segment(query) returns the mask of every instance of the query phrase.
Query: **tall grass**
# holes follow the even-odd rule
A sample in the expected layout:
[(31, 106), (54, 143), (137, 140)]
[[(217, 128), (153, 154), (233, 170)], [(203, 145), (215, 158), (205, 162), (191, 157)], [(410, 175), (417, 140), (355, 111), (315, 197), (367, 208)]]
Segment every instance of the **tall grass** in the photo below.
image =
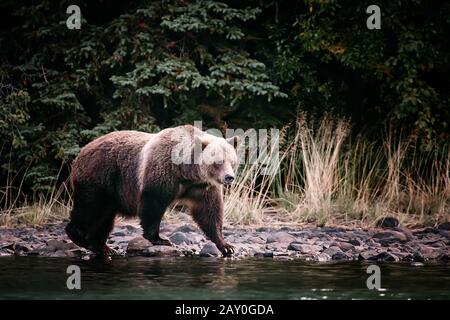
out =
[(46, 192), (42, 192), (35, 194), (30, 198), (23, 191), (23, 184), (25, 173), (18, 184), (14, 182), (18, 178), (17, 174), (13, 177), (8, 169), (5, 186), (0, 188), (0, 226), (10, 227), (19, 225), (32, 226), (42, 225), (46, 223), (59, 221), (69, 216), (69, 212), (72, 204), (71, 195), (66, 182), (59, 184), (55, 183)]
[(261, 223), (265, 217), (274, 218), (274, 212), (279, 219), (292, 222), (311, 222), (317, 225), (351, 223), (371, 225), (380, 218), (388, 215), (397, 217), (405, 225), (430, 225), (450, 219), (450, 181), (449, 177), (450, 161), (450, 148), (435, 147), (429, 152), (421, 151), (412, 138), (389, 132), (383, 134), (379, 141), (370, 142), (360, 136), (352, 139), (349, 134), (349, 124), (343, 120), (334, 120), (326, 115), (316, 126), (309, 125), (304, 117), (299, 117), (296, 123), (294, 132), (286, 136), (280, 156), (281, 164), (277, 176), (258, 179), (259, 164), (244, 165), (237, 182), (229, 191), (226, 200), (226, 216), (231, 223)]
[[(250, 159), (254, 157), (256, 161), (245, 161), (243, 165), (239, 168), (237, 179), (231, 188), (226, 189), (225, 195), (224, 210), (225, 218), (230, 222), (237, 224), (258, 224), (263, 222), (264, 218), (272, 217), (278, 213), (279, 209), (275, 205), (270, 205), (273, 201), (269, 196), (271, 186), (273, 185), (277, 175), (273, 174), (267, 174), (271, 171), (268, 166), (270, 161), (274, 161), (274, 156), (278, 156), (278, 149), (273, 143), (268, 143), (268, 146), (261, 146), (266, 149), (264, 153), (257, 150), (252, 150), (253, 152), (246, 157)], [(280, 134), (281, 139), (285, 134), (283, 129)], [(283, 153), (278, 161), (282, 161), (284, 157)]]

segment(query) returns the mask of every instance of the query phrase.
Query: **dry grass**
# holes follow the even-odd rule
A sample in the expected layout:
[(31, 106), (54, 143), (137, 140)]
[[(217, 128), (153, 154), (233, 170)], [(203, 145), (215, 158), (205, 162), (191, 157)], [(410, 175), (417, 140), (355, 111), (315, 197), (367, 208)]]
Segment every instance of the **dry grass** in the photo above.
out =
[(226, 200), (226, 217), (233, 224), (261, 223), (265, 217), (273, 217), (275, 213), (280, 219), (294, 223), (314, 223), (320, 226), (327, 224), (357, 224), (367, 226), (373, 225), (380, 218), (388, 215), (397, 217), (404, 225), (432, 225), (449, 220), (450, 206), (450, 151), (444, 153), (436, 148), (429, 152), (419, 152), (413, 139), (400, 137), (396, 141), (392, 132), (385, 134), (382, 143), (370, 143), (361, 137), (350, 140), (348, 122), (341, 120), (333, 120), (326, 115), (316, 128), (309, 126), (302, 116), (296, 122), (295, 132), (288, 141), (284, 141), (285, 148), (280, 153), (281, 165), (276, 177), (264, 177), (262, 183), (257, 183), (260, 168), (256, 165), (244, 165), (237, 182), (228, 193)]
[(0, 209), (0, 226), (8, 227), (17, 226), (36, 226), (52, 222), (56, 222), (68, 217), (72, 203), (70, 192), (67, 187), (67, 183), (63, 183), (58, 186), (55, 184), (48, 192), (35, 195), (30, 201), (22, 191), (23, 177), (18, 187), (14, 187), (14, 181), (15, 177), (8, 176), (8, 182), (6, 187), (0, 188), (0, 202), (2, 206)]

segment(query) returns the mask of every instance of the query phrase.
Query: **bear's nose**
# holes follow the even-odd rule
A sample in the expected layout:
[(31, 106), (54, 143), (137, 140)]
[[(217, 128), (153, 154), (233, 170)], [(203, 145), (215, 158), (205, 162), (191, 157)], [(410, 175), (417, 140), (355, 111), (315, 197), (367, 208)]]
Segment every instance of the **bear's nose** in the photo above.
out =
[(227, 174), (226, 176), (225, 174), (224, 180), (224, 184), (227, 185), (231, 184), (234, 180), (234, 177), (231, 175)]

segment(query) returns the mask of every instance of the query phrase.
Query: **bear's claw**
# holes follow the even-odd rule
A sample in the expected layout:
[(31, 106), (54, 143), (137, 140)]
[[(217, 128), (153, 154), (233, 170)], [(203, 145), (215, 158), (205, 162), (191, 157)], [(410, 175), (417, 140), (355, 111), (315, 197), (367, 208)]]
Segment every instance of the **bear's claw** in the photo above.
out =
[(232, 245), (225, 243), (221, 249), (220, 251), (221, 251), (224, 256), (229, 256), (235, 253), (235, 249)]

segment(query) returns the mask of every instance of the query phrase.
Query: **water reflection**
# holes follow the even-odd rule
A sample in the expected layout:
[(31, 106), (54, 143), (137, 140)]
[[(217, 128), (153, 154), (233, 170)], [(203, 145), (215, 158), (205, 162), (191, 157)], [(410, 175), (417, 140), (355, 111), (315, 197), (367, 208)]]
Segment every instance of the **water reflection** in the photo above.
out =
[[(89, 260), (57, 258), (19, 257), (0, 258), (0, 298), (48, 298), (53, 299), (64, 298), (79, 299), (83, 298), (102, 299), (116, 298), (131, 299), (327, 299), (377, 299), (438, 298), (450, 298), (450, 265), (424, 265), (420, 267), (404, 264), (389, 264), (381, 265), (381, 284), (385, 291), (368, 290), (366, 286), (368, 264), (354, 263), (307, 263), (299, 261), (274, 261), (270, 259), (246, 259), (240, 260), (190, 257), (176, 258), (115, 257), (109, 261), (94, 259)], [(71, 291), (66, 288), (66, 268), (72, 264), (80, 265), (82, 289)]]

